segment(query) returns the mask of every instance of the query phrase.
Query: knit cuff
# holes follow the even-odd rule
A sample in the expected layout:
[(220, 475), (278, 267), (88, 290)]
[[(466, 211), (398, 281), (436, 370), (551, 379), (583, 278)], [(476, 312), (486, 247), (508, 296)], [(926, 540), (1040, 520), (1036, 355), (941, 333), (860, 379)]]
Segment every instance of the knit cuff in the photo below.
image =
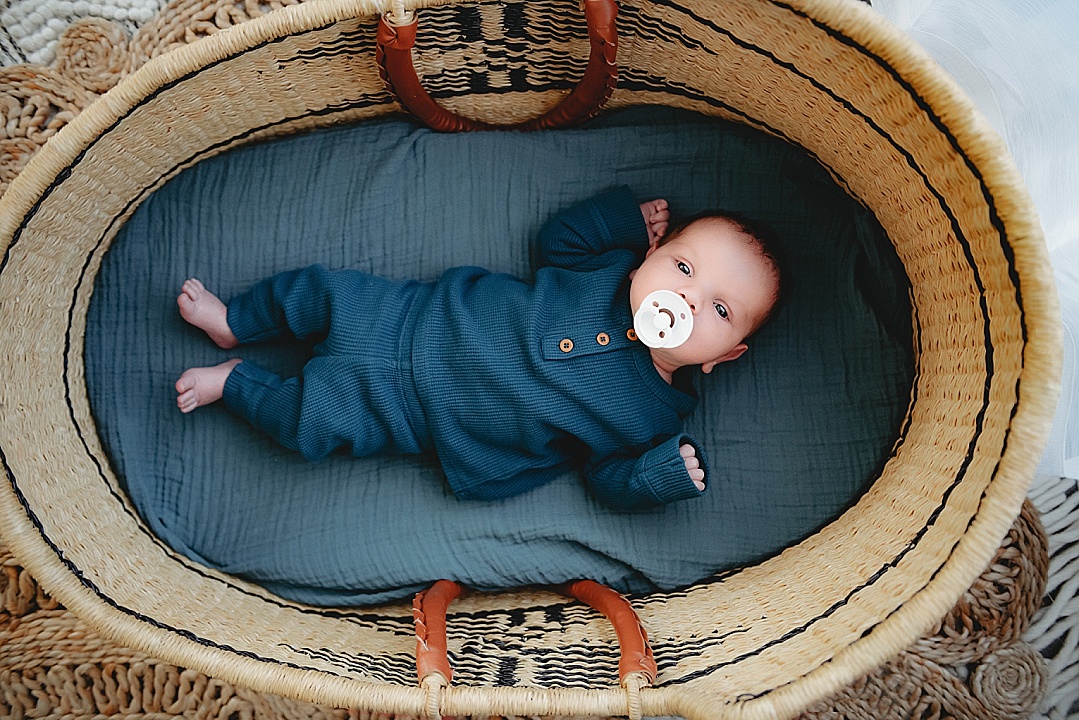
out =
[(244, 344), (263, 340), (271, 336), (274, 332), (265, 330), (267, 326), (271, 324), (248, 293), (232, 298), (226, 305), (226, 320), (230, 330), (240, 343)]
[(688, 444), (694, 447), (700, 466), (704, 470), (706, 487), (710, 480), (710, 473), (707, 461), (702, 450), (697, 443), (687, 436), (682, 435), (673, 437), (643, 455), (638, 464), (639, 491), (644, 491), (653, 496), (658, 503), (664, 504), (680, 500), (695, 498), (701, 495), (702, 491), (698, 490), (689, 476), (684, 459), (680, 453), (680, 445)]

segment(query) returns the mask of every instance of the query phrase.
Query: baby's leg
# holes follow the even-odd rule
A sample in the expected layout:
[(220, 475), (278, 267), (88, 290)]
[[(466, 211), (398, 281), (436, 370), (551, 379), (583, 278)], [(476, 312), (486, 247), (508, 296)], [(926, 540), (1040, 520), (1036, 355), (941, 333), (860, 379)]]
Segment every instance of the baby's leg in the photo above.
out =
[(226, 307), (222, 301), (206, 289), (198, 279), (189, 279), (183, 283), (181, 292), (177, 299), (181, 315), (188, 323), (205, 331), (210, 338), (219, 346), (229, 350), (239, 344), (228, 324)]
[(328, 334), (331, 323), (335, 292), (342, 276), (365, 277), (362, 273), (349, 270), (330, 271), (318, 264), (301, 269), (283, 272), (264, 279), (244, 293), (231, 299), (227, 309), (227, 323), (238, 339), (244, 343), (266, 340), (287, 333), (301, 340), (320, 340)]
[[(244, 362), (229, 377), (224, 392), (224, 401), (228, 408), (246, 419), (256, 428), (266, 433), (286, 448), (299, 452), (309, 460), (320, 460), (345, 442), (344, 438), (326, 432), (326, 421), (332, 420), (333, 406), (319, 407), (316, 413), (304, 412), (306, 383), (303, 376), (282, 378), (250, 362)], [(323, 405), (316, 399), (316, 405)]]
[(258, 429), (268, 434), (285, 447), (302, 453), (311, 460), (320, 459), (333, 450), (336, 445), (306, 439), (300, 422), (303, 403), (303, 383), (300, 377), (283, 379), (253, 364), (234, 359), (213, 367), (192, 368), (184, 372), (176, 384), (178, 406), (185, 414), (199, 407), (224, 398), (229, 409), (245, 418)]
[(199, 407), (215, 402), (222, 398), (224, 386), (234, 367), (242, 361), (239, 359), (232, 359), (216, 366), (191, 368), (184, 372), (175, 384), (175, 388), (177, 392), (177, 404), (181, 412), (188, 413)]

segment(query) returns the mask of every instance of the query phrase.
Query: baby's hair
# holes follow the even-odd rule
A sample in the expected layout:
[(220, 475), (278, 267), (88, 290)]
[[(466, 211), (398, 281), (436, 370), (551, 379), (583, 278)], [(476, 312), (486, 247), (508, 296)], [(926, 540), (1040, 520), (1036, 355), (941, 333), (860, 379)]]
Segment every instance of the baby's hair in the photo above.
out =
[(770, 225), (738, 212), (721, 210), (703, 212), (685, 219), (674, 226), (660, 241), (660, 245), (674, 238), (695, 222), (711, 220), (725, 222), (735, 227), (760, 254), (774, 274), (777, 288), (773, 303), (766, 314), (752, 331), (754, 333), (774, 317), (787, 298), (787, 277), (776, 250), (779, 245), (776, 233)]

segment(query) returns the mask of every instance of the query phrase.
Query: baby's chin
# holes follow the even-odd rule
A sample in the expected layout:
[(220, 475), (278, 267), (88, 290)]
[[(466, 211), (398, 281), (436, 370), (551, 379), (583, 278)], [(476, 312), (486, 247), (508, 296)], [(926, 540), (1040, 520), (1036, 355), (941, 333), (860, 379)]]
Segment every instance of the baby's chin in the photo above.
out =
[[(728, 350), (721, 351), (717, 350), (711, 353), (695, 352), (691, 349), (686, 349), (682, 346), (678, 348), (651, 348), (653, 361), (659, 360), (669, 367), (680, 369), (686, 367), (693, 367), (706, 374), (712, 372), (716, 367), (736, 360), (743, 353), (739, 352), (733, 357), (725, 357), (730, 353), (736, 353), (738, 347), (733, 347)], [(725, 358), (717, 361), (717, 357)]]
[(702, 361), (692, 357), (687, 357), (677, 352), (677, 348), (672, 349), (668, 348), (649, 348), (653, 361), (660, 364), (672, 370), (678, 370), (684, 367), (701, 367)]

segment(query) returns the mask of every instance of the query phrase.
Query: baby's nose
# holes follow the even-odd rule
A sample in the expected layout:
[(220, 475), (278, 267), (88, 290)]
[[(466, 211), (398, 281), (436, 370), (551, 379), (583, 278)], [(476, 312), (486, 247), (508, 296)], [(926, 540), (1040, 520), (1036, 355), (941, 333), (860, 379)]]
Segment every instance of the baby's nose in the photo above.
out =
[(686, 301), (690, 308), (692, 313), (696, 313), (696, 304), (693, 299), (684, 292), (679, 291), (678, 294)]

